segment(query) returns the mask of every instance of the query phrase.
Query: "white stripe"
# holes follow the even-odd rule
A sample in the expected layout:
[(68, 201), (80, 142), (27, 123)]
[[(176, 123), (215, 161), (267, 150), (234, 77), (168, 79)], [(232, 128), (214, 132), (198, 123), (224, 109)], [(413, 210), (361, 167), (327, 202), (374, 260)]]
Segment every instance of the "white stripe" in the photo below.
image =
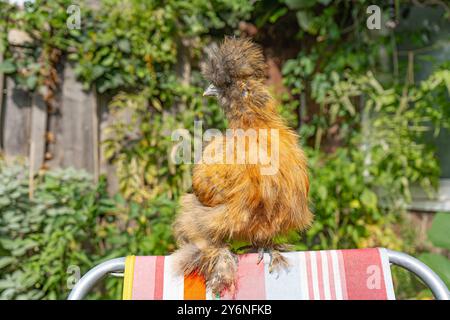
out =
[(395, 293), (393, 287), (391, 272), (390, 265), (388, 257), (387, 252), (384, 248), (379, 248), (380, 258), (381, 256), (381, 262), (383, 270), (384, 280), (386, 288), (387, 298), (389, 300), (395, 300)]
[(184, 277), (182, 276), (175, 275), (174, 270), (174, 260), (172, 256), (166, 256), (164, 266), (164, 272), (163, 295), (163, 300), (184, 300)]
[(208, 300), (220, 300), (214, 295), (213, 294), (211, 288), (207, 287), (206, 290), (206, 295), (205, 299)]
[(268, 254), (264, 254), (264, 268), (265, 282), (266, 300), (278, 300), (282, 299), (289, 300), (297, 300), (302, 298), (302, 290), (299, 281), (301, 281), (299, 256), (297, 252), (290, 252), (281, 254), (288, 260), (289, 265), (288, 270), (275, 271), (271, 273), (269, 271), (270, 261), (270, 257)]
[(312, 279), (313, 288), (314, 300), (320, 300), (320, 294), (318, 280), (318, 272), (317, 267), (316, 252), (314, 251), (310, 251), (310, 255)]
[(341, 282), (341, 278), (337, 253), (335, 250), (330, 250), (330, 252), (332, 260), (333, 272), (334, 276), (335, 290), (336, 300), (343, 300), (343, 296)]
[(309, 295), (308, 284), (308, 278), (307, 274), (306, 257), (305, 252), (299, 252), (299, 256), (300, 274), (300, 285), (302, 297), (300, 298), (304, 300), (308, 300), (310, 299)]
[(330, 285), (329, 278), (328, 267), (327, 252), (325, 251), (320, 251), (322, 263), (322, 270), (323, 280), (324, 294), (325, 300), (331, 300)]

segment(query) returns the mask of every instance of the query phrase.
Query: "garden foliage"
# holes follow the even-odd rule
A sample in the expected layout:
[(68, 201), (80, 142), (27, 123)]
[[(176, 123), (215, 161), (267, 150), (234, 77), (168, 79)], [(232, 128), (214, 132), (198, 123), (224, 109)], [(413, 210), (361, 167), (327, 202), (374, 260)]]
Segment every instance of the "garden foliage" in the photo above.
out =
[[(425, 136), (432, 126), (435, 134), (450, 126), (450, 108), (448, 104), (450, 73), (447, 63), (436, 65), (426, 79), (420, 82), (414, 81), (415, 60), (409, 58), (415, 49), (430, 45), (432, 28), (411, 31), (400, 29), (367, 30), (365, 23), (367, 5), (378, 4), (382, 9), (384, 23), (394, 12), (399, 19), (406, 8), (397, 4), (392, 8), (384, 1), (281, 0), (277, 1), (215, 0), (130, 1), (106, 0), (95, 10), (81, 4), (82, 30), (70, 30), (65, 27), (70, 1), (52, 1), (36, 0), (20, 11), (5, 2), (0, 2), (0, 48), (5, 57), (0, 70), (14, 77), (16, 82), (28, 90), (54, 90), (58, 83), (55, 76), (56, 65), (64, 59), (73, 64), (78, 77), (85, 87), (110, 96), (109, 111), (117, 119), (102, 132), (107, 138), (103, 146), (105, 155), (117, 169), (120, 193), (112, 197), (106, 194), (106, 180), (102, 178), (97, 185), (84, 173), (68, 169), (41, 173), (32, 180), (36, 191), (30, 199), (26, 166), (0, 164), (0, 298), (66, 298), (73, 265), (84, 272), (95, 264), (110, 258), (133, 254), (166, 254), (174, 249), (170, 226), (180, 195), (189, 190), (191, 165), (175, 165), (169, 160), (172, 149), (171, 133), (174, 129), (185, 128), (192, 132), (194, 120), (204, 120), (205, 127), (224, 128), (226, 124), (218, 104), (200, 97), (205, 84), (199, 72), (204, 50), (225, 35), (238, 34), (241, 20), (251, 22), (261, 31), (255, 38), (264, 45), (269, 39), (282, 38), (287, 28), (295, 31), (288, 43), (298, 43), (294, 54), (283, 56), (281, 66), (286, 93), (281, 96), (280, 110), (291, 126), (298, 130), (309, 160), (311, 183), (311, 206), (317, 218), (310, 230), (302, 235), (288, 235), (298, 249), (321, 249), (381, 246), (414, 252), (413, 242), (404, 237), (403, 213), (411, 199), (410, 190), (411, 184), (419, 184), (431, 194), (437, 186), (440, 172), (433, 146), (426, 142)], [(7, 32), (12, 28), (22, 29), (31, 36), (31, 43), (19, 51), (6, 45)], [(120, 296), (120, 282), (112, 278), (91, 297), (116, 298)], [(398, 46), (413, 44), (408, 56), (400, 56)]]

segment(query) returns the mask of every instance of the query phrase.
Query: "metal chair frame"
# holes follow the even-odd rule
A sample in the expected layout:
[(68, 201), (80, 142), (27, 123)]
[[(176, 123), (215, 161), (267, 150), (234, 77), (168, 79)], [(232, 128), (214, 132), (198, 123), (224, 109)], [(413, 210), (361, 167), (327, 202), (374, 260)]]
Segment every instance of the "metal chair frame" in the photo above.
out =
[[(400, 252), (386, 249), (390, 263), (401, 267), (411, 272), (420, 278), (431, 291), (437, 300), (450, 300), (450, 293), (446, 286), (436, 273), (426, 265), (417, 259), (407, 254)], [(113, 259), (104, 262), (98, 265), (89, 271), (79, 280), (70, 293), (67, 300), (82, 300), (96, 284), (108, 274), (117, 275), (123, 272), (125, 267), (125, 257)]]

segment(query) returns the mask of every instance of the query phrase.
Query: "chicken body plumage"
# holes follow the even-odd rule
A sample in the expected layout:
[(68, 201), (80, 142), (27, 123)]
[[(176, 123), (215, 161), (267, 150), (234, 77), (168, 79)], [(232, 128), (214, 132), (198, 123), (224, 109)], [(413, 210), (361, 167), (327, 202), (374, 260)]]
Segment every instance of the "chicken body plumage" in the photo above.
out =
[[(235, 258), (227, 246), (227, 241), (232, 240), (248, 241), (256, 248), (277, 249), (273, 239), (294, 230), (304, 230), (310, 225), (313, 217), (308, 207), (309, 184), (306, 159), (299, 145), (298, 138), (294, 131), (288, 128), (276, 111), (275, 102), (264, 84), (263, 74), (264, 62), (261, 50), (249, 40), (228, 38), (212, 55), (204, 70), (205, 77), (212, 82), (228, 120), (230, 135), (212, 140), (205, 149), (203, 153), (204, 158), (215, 152), (217, 163), (200, 163), (195, 166), (193, 172), (193, 193), (183, 196), (181, 202), (181, 210), (174, 224), (174, 231), (179, 247), (176, 253), (179, 272), (186, 273), (199, 272), (204, 275), (210, 287), (217, 292), (229, 287), (233, 287), (235, 274), (237, 267)], [(275, 171), (265, 174), (262, 169), (267, 168), (268, 164), (260, 161), (248, 163), (253, 154), (259, 154), (262, 146), (270, 156), (276, 155)], [(273, 250), (273, 262), (283, 264), (283, 257)], [(246, 162), (237, 163), (237, 154), (244, 154)], [(257, 135), (242, 138), (242, 132), (251, 132)], [(232, 150), (232, 163), (226, 156)], [(227, 148), (227, 143), (232, 139), (231, 148)], [(260, 131), (268, 134), (261, 136)], [(272, 131), (277, 133), (271, 136)]]

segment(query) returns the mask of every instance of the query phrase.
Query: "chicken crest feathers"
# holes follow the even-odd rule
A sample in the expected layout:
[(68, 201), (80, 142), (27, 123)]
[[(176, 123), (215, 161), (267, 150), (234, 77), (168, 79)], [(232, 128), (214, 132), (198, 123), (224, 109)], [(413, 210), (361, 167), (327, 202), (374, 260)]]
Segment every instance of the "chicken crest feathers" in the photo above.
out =
[(234, 81), (248, 78), (261, 79), (265, 77), (265, 72), (266, 66), (261, 48), (257, 45), (247, 38), (237, 38), (227, 37), (218, 48), (213, 49), (208, 60), (203, 67), (202, 71), (205, 78), (218, 87), (223, 87), (232, 84)]

